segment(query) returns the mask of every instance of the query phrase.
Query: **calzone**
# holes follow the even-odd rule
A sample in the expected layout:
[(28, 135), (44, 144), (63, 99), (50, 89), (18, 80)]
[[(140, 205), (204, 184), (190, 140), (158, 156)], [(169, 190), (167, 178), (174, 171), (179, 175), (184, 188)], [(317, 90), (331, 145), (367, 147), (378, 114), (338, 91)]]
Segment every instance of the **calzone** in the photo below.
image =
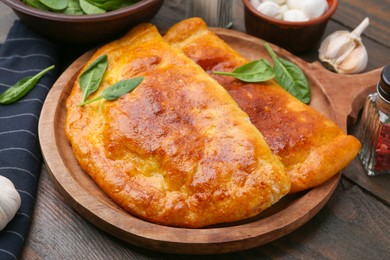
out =
[(252, 122), (260, 131), (273, 152), (280, 157), (287, 170), (292, 182), (291, 193), (309, 189), (322, 183), (343, 169), (357, 154), (360, 148), (360, 142), (352, 136), (346, 134), (333, 122), (310, 107), (299, 101), (272, 80), (262, 83), (245, 83), (235, 78), (213, 74), (213, 71), (232, 71), (236, 68), (249, 62), (249, 61), (233, 49), (215, 34), (209, 30), (204, 21), (199, 18), (191, 18), (174, 25), (163, 37), (173, 46), (181, 50), (204, 69), (224, 87), (244, 111), (249, 115)]
[(162, 39), (156, 28), (150, 24), (143, 24), (136, 27), (123, 37), (99, 48), (81, 71), (103, 54), (108, 55), (108, 66), (98, 90), (89, 99), (99, 96), (103, 90), (121, 80), (142, 77), (143, 81), (135, 90), (112, 101), (102, 100), (78, 107), (82, 98), (78, 78), (75, 82), (66, 104), (67, 113), (65, 125), (66, 135), (82, 168), (110, 198), (130, 213), (151, 222), (164, 225), (195, 228), (219, 223), (236, 221), (254, 216), (276, 202), (290, 190), (290, 181), (280, 160), (273, 154), (258, 130), (250, 121), (248, 115), (241, 110), (225, 89), (178, 49), (172, 47)]

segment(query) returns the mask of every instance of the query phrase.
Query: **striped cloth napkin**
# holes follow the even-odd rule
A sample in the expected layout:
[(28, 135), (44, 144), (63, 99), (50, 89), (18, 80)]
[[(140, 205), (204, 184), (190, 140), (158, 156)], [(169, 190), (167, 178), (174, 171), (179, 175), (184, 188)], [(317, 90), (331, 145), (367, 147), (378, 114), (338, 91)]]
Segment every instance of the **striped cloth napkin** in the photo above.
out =
[[(15, 217), (0, 233), (0, 259), (18, 259), (22, 252), (24, 243), (29, 230), (36, 194), (42, 158), (39, 146), (38, 133), (38, 122), (41, 109), (46, 96), (57, 77), (56, 70), (52, 70), (43, 76), (34, 89), (18, 102), (8, 105), (0, 105), (0, 174), (11, 180), (14, 184), (22, 199), (21, 206)], [(55, 45), (41, 36), (33, 32), (18, 20), (11, 29), (5, 42), (0, 47), (0, 94), (24, 77), (34, 75), (53, 64), (57, 67), (57, 49)]]

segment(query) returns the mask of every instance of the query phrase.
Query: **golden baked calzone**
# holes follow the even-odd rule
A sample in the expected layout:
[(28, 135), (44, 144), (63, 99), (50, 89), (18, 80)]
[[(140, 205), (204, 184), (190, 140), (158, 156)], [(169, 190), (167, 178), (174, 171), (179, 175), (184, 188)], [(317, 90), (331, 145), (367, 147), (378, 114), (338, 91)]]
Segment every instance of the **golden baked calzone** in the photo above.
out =
[(190, 59), (177, 49), (172, 47), (163, 40), (155, 27), (149, 24), (143, 24), (136, 27), (122, 38), (99, 48), (83, 69), (103, 54), (108, 55), (108, 68), (102, 80), (100, 88), (88, 99), (93, 99), (109, 86), (121, 80), (136, 77), (144, 77), (142, 83), (132, 92), (124, 95), (114, 101), (101, 101), (78, 107), (83, 96), (77, 79), (67, 101), (67, 114), (65, 126), (66, 135), (74, 151), (75, 156), (83, 170), (90, 176), (110, 198), (130, 213), (146, 220), (164, 225), (184, 227), (200, 227), (218, 223), (235, 221), (254, 216), (277, 201), (290, 190), (290, 181), (282, 164), (271, 151), (258, 130), (250, 121), (246, 113), (241, 110), (225, 89), (221, 86)]
[(238, 104), (249, 116), (252, 122), (260, 131), (273, 152), (279, 156), (285, 166), (292, 182), (291, 193), (311, 188), (322, 183), (345, 167), (357, 154), (360, 148), (360, 142), (352, 136), (346, 135), (336, 124), (308, 106), (299, 101), (272, 80), (264, 83), (245, 83), (231, 77), (216, 75), (211, 71), (231, 71), (249, 61), (230, 47), (221, 39), (207, 28), (206, 24), (200, 18), (190, 18), (175, 25), (165, 34), (164, 39), (173, 46), (179, 48), (189, 57), (198, 64), (214, 78), (225, 88)]

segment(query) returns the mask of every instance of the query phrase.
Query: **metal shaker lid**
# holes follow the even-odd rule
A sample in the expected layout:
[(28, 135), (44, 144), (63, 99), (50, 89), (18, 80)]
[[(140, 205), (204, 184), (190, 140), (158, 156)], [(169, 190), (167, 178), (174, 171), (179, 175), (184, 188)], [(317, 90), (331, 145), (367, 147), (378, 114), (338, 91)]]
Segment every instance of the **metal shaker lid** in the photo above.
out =
[(377, 87), (377, 90), (380, 96), (388, 102), (390, 102), (390, 63), (383, 68), (383, 69), (381, 73), (381, 77)]

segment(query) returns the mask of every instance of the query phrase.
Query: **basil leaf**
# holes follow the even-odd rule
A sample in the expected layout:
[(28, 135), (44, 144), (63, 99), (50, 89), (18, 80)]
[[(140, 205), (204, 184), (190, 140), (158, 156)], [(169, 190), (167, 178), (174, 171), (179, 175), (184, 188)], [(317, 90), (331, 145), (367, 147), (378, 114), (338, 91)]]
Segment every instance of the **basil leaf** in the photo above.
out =
[(88, 14), (92, 15), (96, 14), (100, 14), (128, 6), (140, 1), (141, 0), (21, 0), (26, 4), (37, 9), (48, 11), (52, 11), (66, 14), (71, 15), (81, 15)]
[(123, 80), (118, 82), (104, 90), (101, 94), (101, 95), (93, 99), (78, 104), (78, 106), (82, 106), (102, 99), (111, 100), (115, 100), (122, 96), (123, 95), (132, 91), (142, 82), (144, 78), (142, 77), (137, 77), (127, 80)]
[(304, 103), (308, 104), (311, 100), (310, 93), (310, 87), (308, 82), (302, 70), (296, 65), (292, 63), (277, 56), (267, 43), (264, 43), (264, 46), (272, 58), (274, 62), (275, 78), (278, 83), (286, 90), (291, 94), (300, 100)]
[(113, 100), (117, 99), (123, 95), (133, 90), (142, 82), (144, 78), (142, 77), (138, 77), (127, 80), (123, 80), (116, 83), (103, 91), (101, 95), (104, 99), (109, 100)]
[(85, 102), (90, 95), (97, 90), (103, 77), (108, 65), (108, 58), (106, 54), (104, 54), (100, 56), (89, 65), (83, 72), (80, 76), (79, 79), (79, 84), (81, 88), (83, 96), (82, 97), (82, 101), (80, 102)]
[(13, 103), (17, 101), (23, 97), (30, 91), (34, 88), (44, 74), (51, 70), (56, 66), (53, 65), (43, 70), (34, 76), (29, 76), (19, 81), (14, 85), (5, 91), (0, 95), (0, 104), (9, 104)]
[(232, 72), (225, 72), (213, 71), (214, 75), (215, 74), (230, 76), (234, 77), (241, 80), (245, 82), (261, 82), (269, 80), (273, 78), (274, 78), (275, 74), (271, 66), (266, 60), (262, 59), (254, 61), (253, 61), (237, 68)]
[(67, 7), (63, 12), (64, 14), (73, 15), (82, 15), (86, 14), (82, 11), (79, 1), (79, 0), (69, 0), (68, 6)]
[(24, 0), (23, 2), (30, 6), (35, 8), (38, 9), (42, 10), (49, 11), (49, 8), (43, 4), (38, 0)]
[(85, 0), (88, 2), (93, 5), (98, 7), (104, 10), (109, 11), (121, 8), (122, 7), (133, 4), (135, 2), (131, 0)]
[(89, 15), (100, 14), (102, 14), (106, 12), (104, 9), (100, 8), (97, 6), (92, 4), (86, 0), (79, 0), (79, 1), (82, 11)]
[(58, 11), (64, 10), (68, 5), (68, 0), (39, 0), (42, 4), (53, 10)]

